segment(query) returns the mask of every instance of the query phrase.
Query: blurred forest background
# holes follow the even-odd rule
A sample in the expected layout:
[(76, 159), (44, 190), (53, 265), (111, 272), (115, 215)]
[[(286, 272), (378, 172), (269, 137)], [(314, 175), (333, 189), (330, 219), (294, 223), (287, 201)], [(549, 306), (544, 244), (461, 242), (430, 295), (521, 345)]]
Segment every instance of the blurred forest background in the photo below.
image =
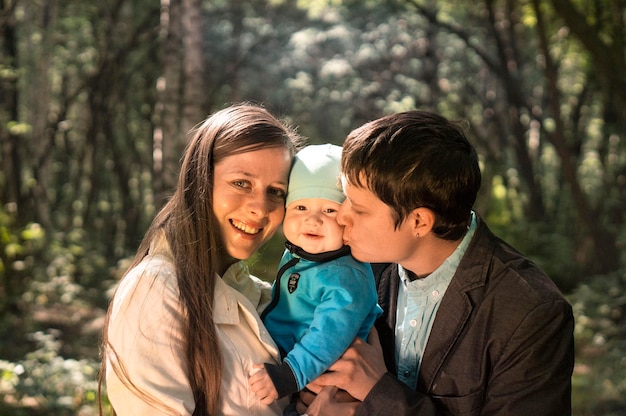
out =
[[(172, 189), (188, 130), (210, 113), (238, 101), (257, 101), (298, 128), (312, 142), (341, 142), (350, 130), (380, 115), (416, 108), (438, 111), (449, 118), (467, 120), (471, 138), (480, 153), (484, 178), (477, 209), (495, 231), (544, 267), (568, 297), (575, 308), (577, 352), (573, 397), (575, 416), (626, 414), (626, 0), (68, 0), (0, 0), (0, 415), (94, 415), (100, 329), (110, 293), (153, 216)], [(283, 246), (279, 235), (250, 263), (255, 273), (271, 281)]]

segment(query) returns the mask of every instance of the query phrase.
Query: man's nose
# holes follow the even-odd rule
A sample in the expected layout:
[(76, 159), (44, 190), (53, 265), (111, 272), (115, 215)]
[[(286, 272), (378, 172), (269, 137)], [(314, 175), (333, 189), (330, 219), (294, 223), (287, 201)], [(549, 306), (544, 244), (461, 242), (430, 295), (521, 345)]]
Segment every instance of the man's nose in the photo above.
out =
[(344, 226), (346, 225), (346, 217), (348, 209), (347, 205), (349, 201), (345, 200), (344, 201), (341, 205), (337, 213), (336, 220), (339, 225)]

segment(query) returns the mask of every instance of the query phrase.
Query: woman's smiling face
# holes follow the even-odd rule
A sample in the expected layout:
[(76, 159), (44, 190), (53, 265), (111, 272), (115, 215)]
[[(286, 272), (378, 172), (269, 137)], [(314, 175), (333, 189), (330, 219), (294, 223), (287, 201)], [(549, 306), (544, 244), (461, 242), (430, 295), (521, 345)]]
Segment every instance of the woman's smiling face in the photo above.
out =
[(247, 259), (264, 243), (271, 238), (284, 218), (284, 207), (287, 188), (289, 171), (292, 159), (289, 151), (285, 148), (278, 147), (251, 151), (226, 157), (217, 163), (214, 168), (213, 211), (220, 226), (222, 243), (226, 254), (237, 260)]

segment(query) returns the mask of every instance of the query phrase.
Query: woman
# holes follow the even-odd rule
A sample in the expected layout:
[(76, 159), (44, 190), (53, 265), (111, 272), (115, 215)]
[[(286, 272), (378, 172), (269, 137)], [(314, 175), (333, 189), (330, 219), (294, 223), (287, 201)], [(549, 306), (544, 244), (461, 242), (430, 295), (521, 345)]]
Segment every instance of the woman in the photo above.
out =
[(254, 363), (279, 360), (278, 350), (259, 320), (257, 311), (264, 307), (270, 296), (269, 285), (249, 275), (241, 260), (248, 258), (273, 235), (283, 219), (289, 169), (299, 141), (296, 134), (261, 107), (241, 103), (217, 112), (196, 128), (192, 139), (185, 150), (177, 187), (171, 199), (157, 215), (147, 232), (131, 265), (121, 281), (111, 302), (104, 327), (103, 358), (100, 382), (106, 377), (107, 393), (115, 413), (126, 415), (274, 415), (281, 414), (285, 403), (264, 406), (248, 388), (247, 377)]

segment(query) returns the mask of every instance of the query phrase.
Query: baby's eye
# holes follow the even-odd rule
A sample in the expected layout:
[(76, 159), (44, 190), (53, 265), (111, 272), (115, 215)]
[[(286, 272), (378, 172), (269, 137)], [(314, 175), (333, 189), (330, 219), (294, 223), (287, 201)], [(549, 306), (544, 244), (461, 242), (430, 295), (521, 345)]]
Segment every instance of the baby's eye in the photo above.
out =
[(337, 210), (333, 208), (328, 208), (323, 211), (328, 214), (332, 214), (337, 212)]
[(305, 211), (306, 209), (307, 208), (303, 205), (296, 205), (295, 208), (295, 210), (301, 211)]

